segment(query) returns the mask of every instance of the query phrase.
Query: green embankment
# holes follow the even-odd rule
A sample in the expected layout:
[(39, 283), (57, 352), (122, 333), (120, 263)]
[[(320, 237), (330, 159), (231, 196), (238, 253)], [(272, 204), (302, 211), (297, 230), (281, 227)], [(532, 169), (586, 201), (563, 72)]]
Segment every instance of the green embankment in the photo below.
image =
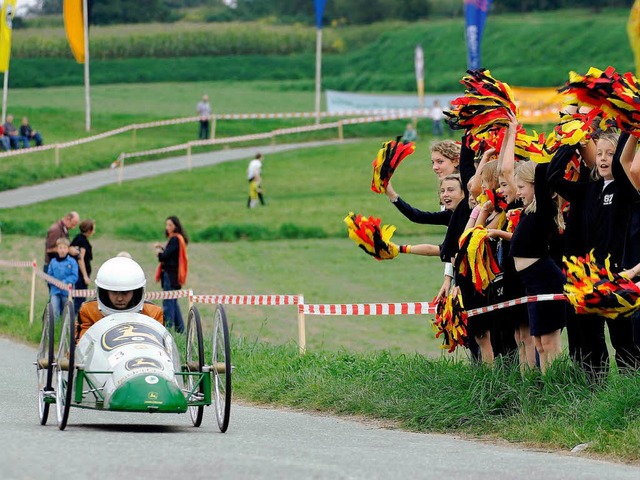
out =
[[(277, 27), (261, 24), (179, 24), (170, 25), (102, 27), (92, 29), (92, 80), (93, 84), (213, 80), (277, 80), (281, 82), (304, 81), (283, 87), (313, 90), (315, 35), (314, 27)], [(491, 69), (496, 77), (513, 85), (526, 86), (558, 86), (566, 81), (568, 70), (585, 71), (591, 64), (602, 68), (611, 65), (622, 71), (635, 70), (626, 31), (628, 10), (607, 9), (597, 15), (586, 9), (518, 15), (488, 15), (482, 47), (483, 66)], [(422, 44), (425, 52), (426, 85), (427, 91), (456, 91), (467, 64), (462, 18), (406, 23), (387, 23), (368, 26), (324, 28), (323, 87), (332, 89), (368, 91), (415, 91), (413, 58), (415, 44)], [(14, 39), (10, 83), (11, 87), (24, 87), (83, 84), (83, 69), (70, 58), (62, 28), (16, 30)]]

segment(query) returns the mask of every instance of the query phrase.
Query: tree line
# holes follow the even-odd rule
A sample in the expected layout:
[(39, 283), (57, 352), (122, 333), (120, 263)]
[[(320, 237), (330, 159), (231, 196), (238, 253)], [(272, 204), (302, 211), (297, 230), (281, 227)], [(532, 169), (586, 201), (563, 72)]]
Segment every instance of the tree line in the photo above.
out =
[[(315, 24), (315, 12), (312, 0), (87, 0), (89, 4), (90, 24), (103, 25), (127, 23), (170, 22), (184, 18), (187, 9), (199, 8), (204, 21), (238, 21), (268, 18), (276, 22)], [(389, 20), (401, 20), (405, 21), (422, 20), (435, 16), (461, 16), (463, 12), (463, 1), (423, 0), (327, 0), (323, 24), (366, 24)], [(490, 10), (497, 13), (545, 11), (569, 8), (591, 8), (596, 12), (606, 8), (629, 8), (635, 0), (494, 0)], [(63, 0), (40, 0), (31, 10), (31, 14), (61, 14)]]

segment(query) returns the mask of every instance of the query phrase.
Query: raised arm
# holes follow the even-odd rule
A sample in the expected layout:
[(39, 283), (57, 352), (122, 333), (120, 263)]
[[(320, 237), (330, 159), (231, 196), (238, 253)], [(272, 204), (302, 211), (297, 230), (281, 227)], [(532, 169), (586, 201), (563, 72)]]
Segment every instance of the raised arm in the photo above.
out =
[[(612, 171), (617, 182), (621, 176), (621, 173), (618, 166), (618, 159), (624, 173), (632, 185), (636, 190), (640, 190), (640, 154), (636, 153), (638, 142), (638, 138), (625, 132), (621, 134), (618, 142), (618, 146), (612, 167)], [(623, 142), (624, 145), (620, 152), (620, 146)]]
[(518, 125), (515, 117), (511, 117), (499, 156), (499, 162), (500, 174), (515, 192), (516, 189), (515, 174), (515, 146), (517, 127)]

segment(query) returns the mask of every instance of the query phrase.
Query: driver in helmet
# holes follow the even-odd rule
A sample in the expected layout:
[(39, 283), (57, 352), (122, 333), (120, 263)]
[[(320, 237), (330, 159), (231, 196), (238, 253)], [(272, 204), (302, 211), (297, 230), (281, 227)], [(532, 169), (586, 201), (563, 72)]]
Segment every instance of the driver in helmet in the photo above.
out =
[(78, 315), (78, 323), (76, 341), (78, 341), (91, 326), (104, 317), (116, 313), (133, 312), (149, 316), (164, 325), (162, 308), (144, 300), (145, 294), (146, 277), (140, 265), (130, 258), (122, 257), (115, 257), (106, 261), (98, 270), (95, 280), (97, 295), (95, 300), (84, 302), (80, 308)]

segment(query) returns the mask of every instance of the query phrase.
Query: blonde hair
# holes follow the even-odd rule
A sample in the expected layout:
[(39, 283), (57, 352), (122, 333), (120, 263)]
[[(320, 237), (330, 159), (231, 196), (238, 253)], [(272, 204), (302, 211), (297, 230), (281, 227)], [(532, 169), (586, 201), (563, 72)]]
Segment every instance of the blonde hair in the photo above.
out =
[[(532, 184), (535, 184), (535, 174), (536, 164), (532, 161), (523, 161), (516, 168), (515, 175), (516, 179)], [(556, 212), (554, 220), (559, 230), (564, 230), (565, 226), (564, 218), (560, 207), (562, 199), (558, 195), (554, 195), (554, 203), (556, 206)], [(535, 195), (533, 201), (524, 210), (525, 213), (531, 213), (536, 212), (537, 205)]]
[[(610, 129), (600, 133), (596, 143), (602, 140), (607, 141), (616, 149), (618, 144), (619, 137), (619, 133), (614, 129)], [(592, 180), (599, 180), (601, 177), (599, 173), (596, 165), (594, 165), (591, 171), (590, 176)]]
[(445, 181), (449, 181), (453, 180), (458, 182), (462, 191), (464, 191), (461, 178), (459, 174), (449, 174), (440, 179), (439, 186), (442, 187), (442, 185)]
[[(515, 170), (515, 176), (516, 180), (519, 179), (527, 183), (534, 184), (535, 174), (535, 163), (531, 161), (524, 161), (517, 166)], [(536, 211), (536, 200), (534, 195), (533, 201), (524, 209), (525, 213), (531, 213)]]
[(493, 160), (486, 163), (483, 167), (481, 172), (481, 176), (482, 180), (484, 180), (486, 184), (491, 185), (491, 188), (496, 188), (499, 184), (499, 177), (498, 160)]
[(64, 237), (61, 237), (56, 240), (56, 246), (63, 244), (67, 246), (70, 246), (70, 242), (68, 238)]
[(434, 142), (431, 146), (431, 153), (437, 152), (444, 156), (452, 161), (459, 162), (461, 149), (461, 145), (451, 140), (444, 140), (442, 141)]

